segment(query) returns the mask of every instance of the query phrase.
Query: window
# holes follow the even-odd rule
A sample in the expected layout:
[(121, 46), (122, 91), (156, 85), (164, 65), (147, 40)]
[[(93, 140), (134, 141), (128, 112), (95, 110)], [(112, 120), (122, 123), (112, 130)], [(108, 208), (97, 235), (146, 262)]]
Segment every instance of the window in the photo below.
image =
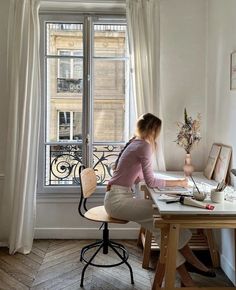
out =
[(42, 83), (44, 95), (42, 100), (44, 109), (42, 121), (42, 158), (40, 158), (40, 168), (44, 168), (43, 173), (40, 169), (39, 192), (45, 192), (52, 191), (59, 192), (62, 185), (65, 193), (65, 186), (69, 189), (78, 182), (78, 170), (81, 163), (93, 167), (96, 171), (99, 186), (106, 185), (112, 174), (112, 167), (121, 149), (129, 135), (129, 60), (127, 54), (127, 40), (126, 25), (124, 19), (117, 17), (113, 19), (109, 17), (70, 15), (61, 16), (51, 15), (41, 15)]
[[(58, 60), (59, 64), (58, 70), (57, 87), (57, 93), (82, 93), (83, 68), (83, 64), (81, 60), (77, 58), (61, 58)], [(60, 56), (82, 56), (81, 52), (80, 51), (58, 50), (59, 57)]]
[(81, 112), (58, 112), (58, 141), (65, 140), (69, 140), (73, 141), (74, 140), (81, 140), (82, 138), (82, 116)]

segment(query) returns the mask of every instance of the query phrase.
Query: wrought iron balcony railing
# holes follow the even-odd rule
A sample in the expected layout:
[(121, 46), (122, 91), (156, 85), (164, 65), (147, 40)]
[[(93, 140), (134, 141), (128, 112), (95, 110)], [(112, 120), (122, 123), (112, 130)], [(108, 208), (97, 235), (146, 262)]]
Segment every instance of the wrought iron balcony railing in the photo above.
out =
[(57, 78), (57, 93), (82, 93), (83, 87), (83, 80), (81, 79), (71, 79), (61, 78)]
[[(46, 145), (46, 177), (45, 186), (55, 186), (74, 185), (79, 183), (79, 168), (82, 163), (82, 143), (78, 144), (64, 144)], [(122, 145), (93, 145), (93, 167), (95, 170), (97, 177), (97, 181), (98, 185), (106, 185), (112, 175), (112, 169), (115, 162), (121, 149), (122, 149)]]

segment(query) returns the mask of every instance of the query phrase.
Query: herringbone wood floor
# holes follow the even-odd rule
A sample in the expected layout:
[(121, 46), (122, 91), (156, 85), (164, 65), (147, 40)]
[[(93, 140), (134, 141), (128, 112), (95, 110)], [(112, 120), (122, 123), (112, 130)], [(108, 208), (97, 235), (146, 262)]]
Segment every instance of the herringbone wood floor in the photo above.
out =
[[(0, 290), (24, 290), (26, 289), (39, 290), (45, 289), (56, 290), (64, 289), (69, 290), (80, 289), (80, 277), (83, 265), (79, 260), (80, 252), (81, 248), (91, 242), (87, 240), (35, 240), (31, 254), (26, 255), (18, 254), (10, 256), (6, 248), (0, 248)], [(142, 269), (141, 265), (142, 259), (142, 250), (136, 247), (136, 241), (121, 241), (128, 249), (130, 253), (129, 260), (134, 272), (135, 285), (130, 285), (130, 275), (126, 266), (122, 265), (118, 267), (105, 269), (89, 266), (85, 274), (84, 287), (85, 290), (150, 290), (154, 274), (154, 269), (146, 270)], [(227, 286), (233, 286), (221, 270), (217, 270), (217, 278), (205, 278), (193, 273), (193, 278), (197, 285)], [(108, 256), (100, 255), (98, 259), (100, 263), (109, 260), (110, 263), (115, 259), (111, 252)], [(153, 256), (153, 268), (157, 257), (157, 256)], [(175, 282), (179, 284), (178, 277)]]

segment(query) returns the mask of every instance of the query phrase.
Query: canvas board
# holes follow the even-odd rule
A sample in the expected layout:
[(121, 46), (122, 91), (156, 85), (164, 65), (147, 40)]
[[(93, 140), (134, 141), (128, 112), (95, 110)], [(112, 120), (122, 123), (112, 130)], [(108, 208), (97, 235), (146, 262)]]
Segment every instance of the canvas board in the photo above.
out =
[(204, 170), (204, 174), (206, 178), (211, 179), (213, 174), (216, 163), (221, 150), (221, 146), (217, 144), (213, 144), (209, 154), (205, 169)]
[(218, 182), (225, 181), (226, 179), (227, 174), (229, 166), (231, 155), (232, 150), (231, 147), (230, 147), (223, 145), (221, 147), (220, 153), (217, 160), (213, 175), (213, 179)]

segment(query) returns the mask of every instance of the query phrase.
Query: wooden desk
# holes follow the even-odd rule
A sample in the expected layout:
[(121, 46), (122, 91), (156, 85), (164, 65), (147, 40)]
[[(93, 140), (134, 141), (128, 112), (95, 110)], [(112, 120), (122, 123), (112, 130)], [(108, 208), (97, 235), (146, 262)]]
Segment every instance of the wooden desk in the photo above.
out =
[[(209, 250), (211, 257), (212, 264), (215, 268), (219, 267), (219, 257), (218, 250), (213, 237), (213, 233), (211, 229), (207, 229), (203, 231), (202, 229), (195, 230), (191, 239), (189, 242), (190, 249), (197, 251), (204, 250)], [(143, 259), (142, 266), (145, 270), (149, 268), (149, 263), (152, 250), (153, 251), (160, 250), (160, 246), (158, 245), (153, 237), (151, 232), (144, 228), (140, 228), (139, 236), (138, 241), (138, 245), (143, 247)], [(216, 187), (217, 183), (216, 181), (207, 179), (202, 172), (194, 172), (194, 178), (200, 189), (201, 189), (201, 184), (207, 185), (208, 189)], [(159, 172), (155, 174), (162, 179), (169, 179), (182, 178), (184, 177), (183, 172), (171, 171), (164, 172)], [(151, 198), (148, 191), (145, 192), (145, 187), (141, 186), (141, 190), (144, 191), (144, 198)], [(193, 186), (193, 181), (189, 180), (190, 186)]]
[[(182, 228), (196, 229), (200, 228), (209, 229), (236, 228), (236, 208), (234, 203), (226, 201), (222, 204), (214, 204), (215, 208), (213, 211), (182, 205), (178, 203), (168, 204), (158, 199), (160, 194), (154, 192), (151, 188), (147, 188), (149, 193), (160, 213), (160, 216), (154, 217), (154, 225), (161, 229), (162, 235), (160, 251), (160, 259), (157, 267), (152, 290), (160, 289), (163, 278), (165, 282), (164, 289), (168, 290), (179, 289), (174, 287), (176, 269), (174, 261), (176, 260), (177, 246), (179, 234), (179, 230)], [(204, 289), (212, 289), (219, 290), (223, 287), (205, 287)], [(200, 289), (196, 287), (185, 288), (182, 289)], [(233, 287), (224, 288), (232, 290), (236, 288)], [(206, 203), (210, 202), (208, 199)]]

